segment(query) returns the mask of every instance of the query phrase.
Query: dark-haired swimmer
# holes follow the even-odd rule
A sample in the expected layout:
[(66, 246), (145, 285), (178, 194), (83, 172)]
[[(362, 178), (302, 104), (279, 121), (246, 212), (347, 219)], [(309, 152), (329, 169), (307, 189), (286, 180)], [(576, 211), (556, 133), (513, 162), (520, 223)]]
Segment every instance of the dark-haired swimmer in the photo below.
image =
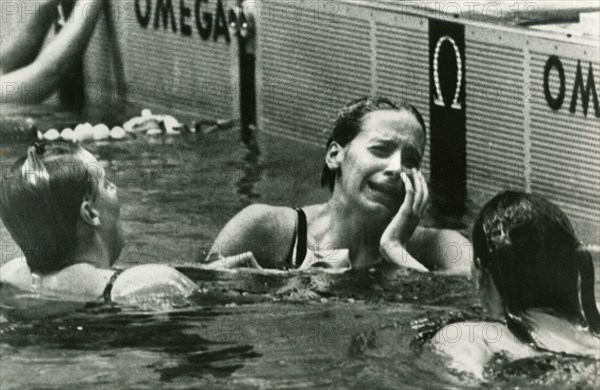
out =
[[(322, 184), (330, 188), (333, 194), (328, 202), (296, 209), (263, 205), (253, 205), (244, 209), (229, 222), (219, 234), (207, 259), (212, 267), (233, 267), (247, 264), (257, 267), (284, 269), (302, 269), (313, 266), (332, 268), (367, 268), (383, 262), (422, 271), (437, 270), (452, 273), (468, 273), (470, 250), (468, 240), (455, 231), (420, 228), (418, 224), (427, 204), (428, 194), (427, 184), (420, 170), (426, 139), (425, 124), (419, 112), (410, 104), (401, 104), (384, 97), (370, 97), (354, 100), (341, 110), (334, 124), (332, 135), (328, 142)], [(283, 243), (283, 251), (275, 250), (266, 244), (276, 242)], [(452, 258), (446, 259), (445, 254), (450, 254)]]
[(17, 297), (30, 297), (34, 295), (62, 300), (79, 302), (100, 301), (122, 303), (130, 303), (153, 295), (166, 299), (189, 296), (197, 286), (185, 276), (169, 266), (153, 264), (134, 266), (123, 271), (111, 269), (124, 245), (116, 186), (107, 179), (104, 171), (92, 154), (77, 144), (61, 142), (30, 146), (27, 155), (16, 162), (11, 172), (3, 176), (0, 192), (0, 217), (13, 238), (25, 255), (26, 262), (19, 259), (10, 260), (0, 268), (0, 280), (2, 288), (3, 308), (19, 305)]
[(473, 374), (476, 378), (483, 378), (485, 365), (497, 354), (512, 360), (553, 352), (600, 359), (600, 316), (594, 295), (594, 271), (591, 255), (579, 242), (567, 217), (558, 207), (540, 196), (516, 192), (506, 192), (496, 196), (483, 207), (473, 228), (474, 257), (473, 276), (478, 285), (484, 309), (498, 322), (468, 322), (451, 324), (441, 329), (432, 340), (435, 350), (448, 358), (450, 367), (456, 370)]

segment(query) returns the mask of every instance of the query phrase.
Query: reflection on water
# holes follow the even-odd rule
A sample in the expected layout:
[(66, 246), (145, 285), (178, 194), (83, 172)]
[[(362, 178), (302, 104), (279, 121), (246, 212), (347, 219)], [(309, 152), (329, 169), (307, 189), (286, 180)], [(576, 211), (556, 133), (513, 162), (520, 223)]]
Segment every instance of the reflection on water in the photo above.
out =
[[(71, 383), (72, 369), (83, 372), (89, 381), (82, 378), (83, 383), (97, 383), (98, 377), (107, 376), (102, 371), (121, 370), (118, 365), (110, 364), (103, 368), (88, 364), (95, 357), (116, 357), (135, 351), (135, 355), (143, 356), (145, 378), (134, 377), (128, 378), (127, 383), (133, 384), (142, 379), (173, 381), (180, 377), (202, 378), (207, 376), (226, 377), (242, 367), (246, 359), (259, 357), (252, 346), (207, 340), (200, 329), (205, 323), (214, 319), (219, 314), (197, 308), (193, 310), (158, 313), (137, 313), (112, 309), (104, 310), (89, 309), (62, 318), (39, 321), (5, 323), (1, 325), (3, 375), (1, 381), (3, 389), (17, 385), (43, 385), (47, 378), (39, 377), (50, 365), (58, 367), (63, 364), (63, 373), (55, 372), (66, 384)], [(37, 356), (27, 361), (26, 367), (22, 365), (24, 355)]]
[(242, 197), (242, 206), (246, 206), (252, 203), (261, 196), (255, 188), (257, 183), (261, 180), (262, 172), (262, 168), (260, 160), (261, 155), (259, 146), (255, 139), (251, 139), (247, 145), (247, 152), (243, 159), (242, 175), (236, 184), (238, 188), (238, 192)]
[(487, 374), (492, 382), (504, 383), (508, 386), (516, 387), (525, 383), (529, 383), (530, 387), (563, 388), (593, 389), (600, 387), (600, 362), (594, 359), (553, 354), (551, 355), (541, 356), (523, 359), (511, 362), (507, 361), (504, 357), (498, 356), (489, 367)]

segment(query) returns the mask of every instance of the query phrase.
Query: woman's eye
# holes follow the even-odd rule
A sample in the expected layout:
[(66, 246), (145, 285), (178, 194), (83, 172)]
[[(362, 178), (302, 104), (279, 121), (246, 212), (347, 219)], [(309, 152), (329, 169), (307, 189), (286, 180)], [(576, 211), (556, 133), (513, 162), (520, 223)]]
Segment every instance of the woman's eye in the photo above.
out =
[(388, 156), (391, 152), (388, 149), (388, 148), (381, 146), (374, 146), (369, 148), (369, 149), (373, 155), (380, 157), (384, 157)]

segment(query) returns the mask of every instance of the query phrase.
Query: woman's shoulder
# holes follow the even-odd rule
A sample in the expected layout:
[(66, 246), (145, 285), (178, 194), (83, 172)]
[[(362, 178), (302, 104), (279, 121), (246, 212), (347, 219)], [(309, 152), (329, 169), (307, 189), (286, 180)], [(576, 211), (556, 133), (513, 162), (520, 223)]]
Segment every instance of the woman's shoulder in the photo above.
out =
[(518, 339), (504, 323), (492, 321), (465, 321), (446, 325), (437, 332), (432, 342), (441, 348), (463, 348), (470, 347), (477, 348), (484, 347), (493, 352), (505, 351), (510, 352), (517, 357), (523, 357), (520, 355), (527, 355), (531, 348), (527, 345), (522, 343)]
[(429, 269), (448, 274), (469, 274), (472, 262), (472, 250), (470, 241), (457, 231), (448, 229), (427, 228), (419, 226), (414, 232), (408, 247), (410, 253)]
[(294, 209), (289, 207), (275, 206), (264, 204), (253, 204), (246, 207), (237, 214), (235, 218), (241, 222), (245, 222), (262, 227), (266, 229), (271, 228), (278, 228), (287, 225), (291, 219), (295, 220), (297, 213)]
[(21, 290), (25, 290), (29, 289), (31, 282), (31, 272), (24, 258), (15, 258), (3, 264), (0, 268), (0, 285), (7, 285)]
[(53, 273), (45, 274), (34, 274), (24, 260), (20, 259), (13, 259), (3, 265), (0, 269), (0, 283), (22, 291), (31, 291), (32, 288), (41, 293), (50, 293), (54, 295), (77, 296), (83, 297), (94, 296), (98, 290), (101, 290), (103, 286), (110, 277), (110, 271), (100, 270), (89, 264), (83, 263), (73, 264)]
[(294, 209), (287, 207), (272, 206), (263, 204), (253, 204), (243, 209), (227, 223), (217, 238), (214, 244), (219, 246), (219, 250), (223, 255), (228, 256), (248, 251), (252, 251), (256, 257), (258, 248), (275, 244), (280, 245), (284, 242), (287, 242), (293, 232), (297, 218), (297, 213)]
[(466, 321), (447, 325), (440, 329), (431, 340), (431, 344), (437, 352), (449, 358), (449, 366), (459, 371), (469, 372), (479, 377), (483, 375), (483, 370), (485, 366), (492, 358), (496, 354), (500, 353), (512, 360), (530, 357), (538, 354), (531, 347), (520, 342), (505, 324), (499, 322), (485, 321)]
[(145, 264), (131, 267), (121, 272), (116, 279), (113, 284), (111, 292), (111, 300), (116, 302), (123, 301), (129, 301), (136, 298), (169, 297), (187, 297), (197, 290), (197, 285), (191, 280), (180, 272), (170, 266), (162, 264)]
[(467, 372), (480, 379), (483, 378), (484, 367), (493, 356), (494, 352), (485, 341), (482, 329), (492, 323), (473, 321), (453, 323), (442, 327), (430, 341), (435, 351), (448, 359), (447, 364), (449, 368), (461, 372)]

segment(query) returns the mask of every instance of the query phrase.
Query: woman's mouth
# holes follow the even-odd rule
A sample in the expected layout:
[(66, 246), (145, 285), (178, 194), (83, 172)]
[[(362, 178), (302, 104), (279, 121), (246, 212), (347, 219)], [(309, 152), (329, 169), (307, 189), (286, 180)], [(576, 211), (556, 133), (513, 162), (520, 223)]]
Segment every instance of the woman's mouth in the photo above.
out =
[(403, 200), (404, 196), (404, 191), (403, 187), (395, 185), (385, 184), (373, 182), (367, 182), (368, 192), (370, 199), (387, 207), (391, 209), (397, 209), (401, 204)]

